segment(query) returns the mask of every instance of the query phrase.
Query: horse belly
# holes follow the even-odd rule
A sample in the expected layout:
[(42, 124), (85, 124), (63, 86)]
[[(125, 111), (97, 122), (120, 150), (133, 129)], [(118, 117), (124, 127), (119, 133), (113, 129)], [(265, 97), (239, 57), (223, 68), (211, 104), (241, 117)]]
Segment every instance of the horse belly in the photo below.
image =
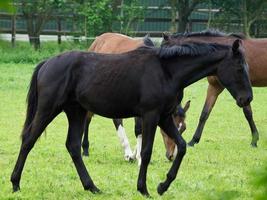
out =
[(78, 98), (79, 99), (79, 103), (86, 109), (95, 113), (102, 116), (110, 118), (125, 118), (135, 116), (137, 115), (137, 111), (136, 109), (138, 102), (136, 95), (131, 95), (124, 93), (119, 93), (121, 92), (111, 90), (103, 91), (96, 89), (86, 93)]

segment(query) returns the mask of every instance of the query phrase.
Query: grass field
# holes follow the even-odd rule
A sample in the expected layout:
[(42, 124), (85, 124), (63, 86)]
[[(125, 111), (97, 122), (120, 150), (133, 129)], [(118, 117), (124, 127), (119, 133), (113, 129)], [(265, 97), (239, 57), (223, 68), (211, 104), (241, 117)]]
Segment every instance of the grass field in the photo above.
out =
[[(0, 199), (140, 199), (144, 199), (136, 190), (136, 185), (138, 170), (137, 163), (128, 163), (124, 161), (121, 147), (111, 120), (97, 116), (93, 118), (90, 129), (91, 146), (90, 153), (90, 158), (84, 158), (85, 163), (96, 185), (102, 190), (102, 194), (95, 195), (83, 190), (73, 163), (65, 147), (67, 127), (66, 117), (63, 113), (53, 121), (39, 140), (29, 155), (21, 178), (21, 191), (17, 193), (12, 193), (11, 186), (9, 179), (17, 157), (20, 145), (20, 133), (24, 122), (25, 110), (25, 101), (27, 89), (34, 65), (30, 64), (21, 64), (1, 63), (0, 69)], [(266, 103), (267, 95), (267, 88), (254, 88), (254, 100), (252, 104), (256, 123), (260, 133), (260, 139), (257, 150), (250, 147), (251, 136), (249, 127), (244, 117), (241, 109), (237, 107), (234, 101), (228, 92), (224, 91), (217, 103), (204, 130), (202, 141), (193, 148), (189, 148), (182, 164), (177, 178), (166, 193), (161, 198), (156, 192), (156, 188), (159, 182), (164, 180), (171, 163), (166, 160), (164, 146), (162, 142), (161, 135), (157, 133), (151, 161), (148, 171), (147, 183), (150, 193), (154, 199), (179, 199), (183, 200), (206, 199), (216, 200), (223, 199), (254, 199), (257, 192), (253, 186), (254, 172), (265, 164), (267, 157), (267, 107)], [(191, 139), (196, 127), (199, 115), (203, 105), (206, 93), (207, 81), (204, 79), (186, 89), (184, 101), (191, 99), (191, 106), (188, 112), (187, 119), (188, 128), (184, 134), (185, 140)], [(133, 119), (128, 119), (124, 122), (132, 147), (136, 144), (133, 131)]]

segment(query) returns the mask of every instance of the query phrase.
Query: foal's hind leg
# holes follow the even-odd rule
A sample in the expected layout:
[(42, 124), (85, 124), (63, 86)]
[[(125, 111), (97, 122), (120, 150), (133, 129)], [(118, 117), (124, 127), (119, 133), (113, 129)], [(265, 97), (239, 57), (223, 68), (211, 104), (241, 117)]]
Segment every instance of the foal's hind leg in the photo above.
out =
[(99, 190), (94, 184), (86, 169), (86, 168), (82, 159), (81, 152), (81, 142), (83, 130), (85, 122), (86, 112), (80, 105), (76, 104), (74, 105), (67, 106), (69, 107), (63, 110), (67, 113), (66, 114), (69, 122), (68, 136), (67, 137), (66, 143), (66, 147), (75, 165), (76, 169), (78, 173), (83, 186), (85, 190), (89, 190), (94, 193), (99, 191)]
[(148, 164), (149, 164), (151, 157), (153, 146), (155, 136), (155, 132), (158, 124), (159, 116), (155, 110), (155, 112), (151, 111), (151, 112), (145, 114), (143, 118), (143, 136), (142, 141), (141, 158), (142, 160), (139, 173), (137, 185), (137, 189), (141, 194), (146, 196), (150, 196), (147, 189), (146, 181)]
[(120, 142), (124, 150), (124, 158), (126, 161), (130, 161), (133, 160), (133, 155), (128, 138), (126, 134), (125, 130), (123, 126), (123, 122), (122, 119), (113, 119), (113, 122), (116, 128), (118, 137), (119, 137)]
[(185, 141), (179, 133), (173, 121), (172, 116), (168, 116), (165, 118), (161, 119), (159, 125), (169, 137), (173, 139), (176, 144), (178, 148), (178, 153), (174, 160), (170, 169), (168, 173), (165, 181), (159, 184), (157, 190), (160, 195), (162, 195), (169, 187), (172, 182), (176, 177), (181, 163), (183, 158), (186, 153), (186, 143)]
[(251, 106), (249, 103), (249, 105), (243, 108), (243, 112), (249, 124), (251, 131), (252, 135), (252, 139), (251, 143), (252, 147), (257, 147), (257, 142), (259, 139), (259, 134), (253, 119), (252, 108), (251, 110)]
[(94, 113), (88, 112), (86, 117), (84, 129), (84, 135), (82, 143), (83, 153), (84, 156), (89, 156), (89, 137), (88, 139), (89, 131), (89, 127), (93, 114)]
[(27, 157), (29, 152), (30, 152), (34, 145), (37, 140), (49, 123), (57, 116), (60, 111), (60, 110), (54, 111), (56, 112), (51, 113), (50, 108), (47, 107), (42, 109), (38, 108), (34, 118), (31, 125), (22, 136), (22, 142), (18, 158), (14, 169), (11, 176), (11, 180), (13, 187), (13, 191), (15, 192), (19, 190), (20, 188), (20, 181), (23, 168)]

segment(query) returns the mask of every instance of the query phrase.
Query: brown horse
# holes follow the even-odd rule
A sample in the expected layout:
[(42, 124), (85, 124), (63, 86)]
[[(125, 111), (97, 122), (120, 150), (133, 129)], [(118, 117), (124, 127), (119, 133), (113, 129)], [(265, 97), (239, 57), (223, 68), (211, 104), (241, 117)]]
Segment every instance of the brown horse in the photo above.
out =
[[(122, 34), (116, 33), (104, 33), (96, 38), (88, 50), (89, 51), (100, 53), (108, 53), (117, 54), (130, 51), (142, 46), (154, 46), (153, 42), (152, 42), (148, 36), (147, 36), (142, 39), (135, 39)], [(137, 140), (137, 144), (133, 154), (124, 128), (122, 119), (113, 119), (113, 122), (116, 128), (119, 139), (124, 149), (124, 156), (125, 160), (131, 160), (137, 158), (139, 166), (141, 163), (141, 159), (140, 155), (142, 139), (142, 127), (140, 118), (135, 118), (135, 133)], [(185, 112), (189, 109), (190, 102), (188, 101), (183, 109), (179, 104), (176, 111), (173, 115), (174, 120), (176, 125), (179, 129), (181, 134), (186, 130), (185, 116)], [(166, 149), (166, 157), (170, 160), (174, 158), (177, 154), (177, 147), (172, 139), (167, 136), (161, 128), (161, 131)], [(88, 113), (88, 114), (85, 126), (84, 136), (82, 144), (83, 150), (83, 155), (89, 155), (88, 148), (89, 150), (88, 129), (93, 113)]]
[[(243, 45), (245, 49), (245, 54), (249, 67), (249, 73), (250, 79), (252, 86), (259, 87), (267, 86), (267, 39), (255, 39), (247, 38), (240, 34), (226, 34), (218, 31), (212, 30), (207, 30), (207, 31), (191, 33), (177, 34), (171, 35), (165, 34), (163, 40), (162, 45), (167, 45), (182, 44), (186, 42), (213, 42), (221, 44), (231, 44), (236, 38), (242, 39)], [(199, 121), (196, 131), (192, 139), (189, 143), (190, 146), (193, 146), (200, 141), (201, 136), (204, 126), (215, 103), (218, 97), (225, 87), (221, 85), (216, 76), (210, 76), (207, 78), (209, 83), (208, 87), (206, 99)], [(252, 138), (251, 144), (253, 147), (257, 147), (257, 142), (259, 138), (259, 134), (253, 119), (252, 110), (250, 105), (243, 107), (243, 112), (249, 124), (251, 130)]]

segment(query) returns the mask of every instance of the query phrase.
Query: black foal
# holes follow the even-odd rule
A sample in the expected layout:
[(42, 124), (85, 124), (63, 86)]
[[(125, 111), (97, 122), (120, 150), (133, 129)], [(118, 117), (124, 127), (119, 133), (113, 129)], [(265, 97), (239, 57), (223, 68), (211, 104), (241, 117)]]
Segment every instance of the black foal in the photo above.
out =
[(105, 117), (114, 118), (124, 118), (137, 116), (142, 118), (143, 134), (141, 156), (142, 160), (137, 183), (137, 189), (144, 195), (149, 196), (146, 184), (147, 167), (150, 161), (156, 129), (158, 125), (176, 144), (178, 148), (178, 153), (173, 162), (164, 182), (160, 183), (157, 191), (161, 195), (165, 192), (176, 177), (179, 168), (186, 151), (186, 143), (174, 124), (172, 114), (177, 104), (177, 94), (182, 92), (185, 87), (208, 75), (217, 75), (220, 81), (228, 90), (235, 99), (239, 106), (247, 106), (252, 100), (252, 91), (247, 72), (247, 66), (240, 40), (236, 40), (232, 46), (213, 44), (194, 43), (178, 46), (155, 48), (157, 47), (143, 47), (127, 53), (115, 55), (100, 54), (74, 51), (62, 54), (52, 58), (45, 62), (38, 65), (33, 74), (28, 95), (28, 103), (27, 114), (22, 135), (22, 143), (17, 161), (11, 177), (14, 192), (19, 190), (22, 171), (27, 157), (38, 138), (50, 122), (62, 111), (66, 113), (69, 124), (66, 146), (77, 170), (84, 189), (93, 192), (100, 191), (93, 182), (83, 162), (81, 154), (81, 140), (86, 117), (88, 110)]

